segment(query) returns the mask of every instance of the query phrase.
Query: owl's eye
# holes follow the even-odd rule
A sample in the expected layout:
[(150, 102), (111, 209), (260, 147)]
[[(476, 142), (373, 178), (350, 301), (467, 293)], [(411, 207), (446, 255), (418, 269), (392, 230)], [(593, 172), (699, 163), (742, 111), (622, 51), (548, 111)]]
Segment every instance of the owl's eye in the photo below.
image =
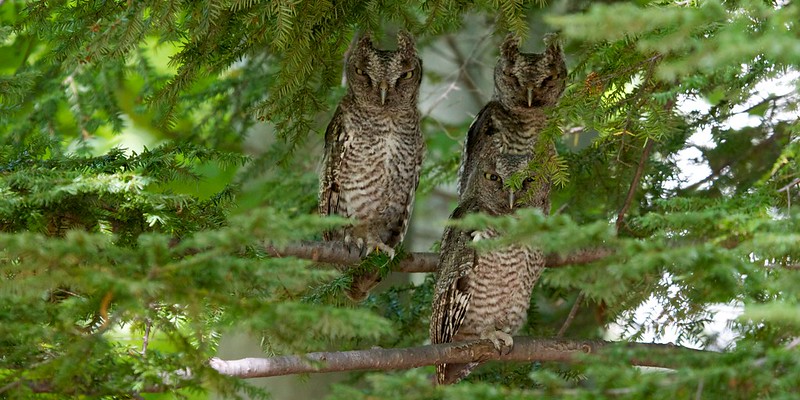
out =
[(361, 69), (357, 67), (355, 69), (356, 74), (362, 76), (366, 75), (366, 73)]
[(413, 77), (414, 75), (414, 71), (412, 70), (410, 71), (408, 71), (401, 76), (402, 79), (409, 79)]
[(523, 183), (528, 184), (535, 182), (533, 181), (535, 180), (531, 177), (528, 177), (524, 179)]
[(497, 175), (492, 173), (488, 173), (488, 172), (484, 174), (485, 178), (490, 180), (493, 181), (500, 181), (500, 177)]

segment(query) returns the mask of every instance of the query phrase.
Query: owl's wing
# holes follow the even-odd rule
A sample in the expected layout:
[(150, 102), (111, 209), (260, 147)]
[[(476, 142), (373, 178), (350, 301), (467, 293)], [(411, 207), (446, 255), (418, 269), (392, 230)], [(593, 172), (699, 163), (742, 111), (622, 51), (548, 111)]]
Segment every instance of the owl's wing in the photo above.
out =
[(407, 230), (415, 200), (415, 194), (420, 182), (420, 174), (425, 151), (425, 143), (420, 133), (419, 125), (417, 125), (414, 135), (419, 138), (417, 150), (413, 161), (414, 169), (413, 175), (414, 183), (408, 194), (403, 212), (399, 219), (402, 222), (398, 232), (397, 243), (403, 242)]
[(501, 105), (493, 100), (486, 104), (477, 115), (470, 126), (468, 132), (465, 142), (459, 169), (459, 188), (458, 192), (459, 196), (463, 195), (470, 175), (479, 155), (487, 144), (491, 142), (489, 138), (497, 132), (493, 122), (493, 115)]
[[(450, 342), (457, 332), (465, 318), (471, 298), (471, 294), (468, 290), (468, 280), (476, 261), (476, 251), (468, 245), (471, 240), (471, 233), (455, 227), (447, 227), (442, 240), (432, 312), (430, 330), (431, 343), (445, 343)], [(457, 207), (450, 219), (460, 218), (465, 213), (463, 208)]]
[[(325, 144), (320, 183), (319, 203), (318, 208), (320, 215), (333, 215), (340, 214), (339, 205), (339, 194), (340, 190), (339, 177), (339, 173), (345, 149), (345, 135), (343, 119), (341, 108), (338, 107), (331, 121), (327, 127), (325, 135)], [(325, 239), (330, 240), (330, 233), (325, 233)]]

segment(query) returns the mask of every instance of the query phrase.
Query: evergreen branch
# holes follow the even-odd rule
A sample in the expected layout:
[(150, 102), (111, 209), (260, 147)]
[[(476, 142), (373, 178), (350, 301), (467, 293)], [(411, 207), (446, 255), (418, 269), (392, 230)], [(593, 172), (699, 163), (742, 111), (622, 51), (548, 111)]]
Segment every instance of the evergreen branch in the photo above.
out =
[[(491, 360), (511, 362), (578, 362), (582, 355), (598, 354), (617, 343), (600, 340), (577, 340), (535, 339), (527, 337), (515, 337), (513, 350), (505, 355), (500, 355), (488, 340), (482, 340), (437, 344), (405, 348), (387, 349), (378, 348), (340, 352), (319, 352), (302, 355), (281, 356), (266, 358), (248, 358), (237, 360), (224, 360), (213, 357), (209, 362), (211, 367), (224, 375), (243, 378), (267, 377), (308, 373), (377, 370), (381, 371), (414, 368), (443, 363), (458, 363), (483, 362)], [(640, 358), (631, 356), (628, 361), (631, 365), (670, 368), (678, 367), (677, 362), (670, 362), (668, 355), (710, 354), (713, 352), (698, 350), (667, 344), (637, 343), (626, 343), (625, 349), (635, 351), (648, 351), (648, 355)]]
[[(302, 243), (278, 247), (271, 245), (264, 245), (265, 252), (273, 257), (294, 257), (322, 263), (339, 264), (344, 265), (361, 263), (361, 258), (357, 250), (352, 250), (333, 242), (302, 242)], [(613, 254), (613, 250), (605, 248), (596, 248), (594, 249), (584, 249), (568, 255), (550, 254), (546, 257), (546, 267), (551, 268), (557, 268), (572, 265), (579, 265), (588, 264), (600, 260)], [(414, 273), (435, 272), (439, 257), (438, 253), (428, 252), (416, 252), (414, 253), (403, 253), (402, 257), (395, 272)]]

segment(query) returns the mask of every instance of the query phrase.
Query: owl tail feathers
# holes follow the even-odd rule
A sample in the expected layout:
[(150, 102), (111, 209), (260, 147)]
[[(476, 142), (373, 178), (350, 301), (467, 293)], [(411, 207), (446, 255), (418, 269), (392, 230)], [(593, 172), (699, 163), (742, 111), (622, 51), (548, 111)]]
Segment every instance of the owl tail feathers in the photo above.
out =
[(455, 384), (470, 374), (480, 363), (468, 363), (466, 364), (440, 364), (436, 366), (436, 378), (437, 384), (443, 385), (450, 384)]
[(348, 297), (355, 302), (359, 302), (365, 299), (368, 295), (370, 290), (374, 288), (377, 284), (381, 282), (382, 278), (379, 272), (375, 271), (373, 272), (366, 272), (354, 274), (352, 278), (352, 282), (345, 292)]

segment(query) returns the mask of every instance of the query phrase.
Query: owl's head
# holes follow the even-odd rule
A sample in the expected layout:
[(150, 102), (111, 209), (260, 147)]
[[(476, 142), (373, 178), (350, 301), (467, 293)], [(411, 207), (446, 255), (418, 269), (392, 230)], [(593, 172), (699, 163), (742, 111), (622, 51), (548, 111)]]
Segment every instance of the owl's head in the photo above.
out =
[(538, 207), (549, 211), (549, 192), (550, 184), (548, 180), (532, 176), (529, 167), (533, 157), (529, 154), (494, 153), (485, 155), (475, 166), (473, 172), (470, 176), (464, 198), (476, 202), (479, 211), (494, 215), (501, 215), (508, 214), (519, 208)]
[(510, 33), (505, 39), (501, 46), (500, 58), (496, 65), (494, 76), (496, 97), (508, 108), (525, 108), (553, 106), (557, 103), (566, 86), (567, 71), (563, 52), (559, 43), (555, 36), (551, 34), (545, 37), (546, 50), (542, 53), (522, 53), (519, 48), (520, 42), (519, 38)]
[(346, 67), (346, 74), (349, 91), (357, 104), (373, 108), (383, 108), (388, 109), (412, 106), (416, 107), (417, 97), (422, 75), (422, 63), (418, 55), (413, 37), (407, 32), (401, 30), (397, 35), (397, 50), (380, 50), (375, 48), (371, 38), (368, 34), (359, 39), (349, 54)]

